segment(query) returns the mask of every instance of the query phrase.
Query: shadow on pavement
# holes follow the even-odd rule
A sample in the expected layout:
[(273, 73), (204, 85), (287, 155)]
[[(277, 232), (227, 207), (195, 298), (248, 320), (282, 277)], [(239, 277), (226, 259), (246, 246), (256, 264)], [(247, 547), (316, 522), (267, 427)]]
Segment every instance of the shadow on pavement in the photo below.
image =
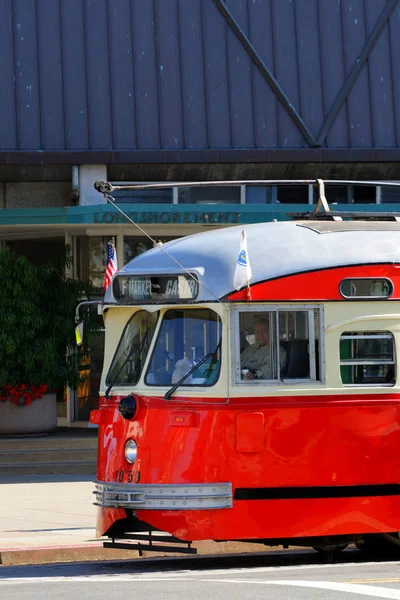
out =
[[(138, 559), (84, 563), (61, 563), (49, 565), (39, 565), (0, 567), (0, 581), (4, 579), (62, 577), (73, 577), (95, 575), (141, 574), (145, 573), (190, 571), (241, 568), (307, 566), (328, 564), (319, 553), (307, 549), (293, 551), (287, 550), (276, 552), (253, 553), (229, 555), (208, 555), (185, 557), (142, 558)], [(340, 558), (329, 564), (362, 563), (371, 561), (380, 562), (391, 560), (383, 556), (381, 560), (372, 557), (363, 552), (351, 549), (341, 553)]]

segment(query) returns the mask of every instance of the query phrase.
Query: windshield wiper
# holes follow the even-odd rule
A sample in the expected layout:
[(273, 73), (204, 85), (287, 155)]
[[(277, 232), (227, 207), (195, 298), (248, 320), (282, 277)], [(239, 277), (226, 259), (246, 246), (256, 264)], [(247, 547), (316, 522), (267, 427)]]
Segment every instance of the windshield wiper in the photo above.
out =
[[(134, 345), (123, 363), (115, 376), (107, 388), (105, 392), (105, 398), (109, 400), (109, 394), (111, 390), (123, 369), (127, 363), (130, 359), (134, 351), (135, 351), (138, 346)], [(148, 335), (148, 329), (147, 329), (142, 341), (140, 344), (138, 352), (138, 358), (135, 360), (135, 372), (141, 368), (141, 363), (140, 356), (146, 340)], [(137, 362), (140, 366), (136, 366)]]
[[(208, 353), (196, 364), (176, 383), (168, 390), (164, 396), (164, 399), (170, 399), (172, 395), (180, 385), (204, 363), (211, 357), (214, 357), (209, 367), (217, 360), (217, 356), (218, 350), (221, 344), (221, 339), (213, 352)], [(210, 371), (210, 368), (207, 370)]]

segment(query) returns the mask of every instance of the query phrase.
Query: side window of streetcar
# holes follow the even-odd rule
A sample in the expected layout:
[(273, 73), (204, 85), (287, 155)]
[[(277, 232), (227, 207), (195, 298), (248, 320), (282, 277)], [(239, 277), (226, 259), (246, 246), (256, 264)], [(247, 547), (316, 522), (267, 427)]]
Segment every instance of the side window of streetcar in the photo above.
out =
[(339, 290), (342, 296), (347, 299), (358, 299), (362, 298), (387, 299), (393, 294), (393, 285), (392, 281), (386, 278), (345, 278), (340, 283)]
[(342, 383), (346, 385), (394, 385), (396, 381), (396, 368), (394, 339), (392, 334), (388, 332), (345, 332), (341, 335), (340, 342), (340, 370)]
[(319, 312), (316, 308), (308, 310), (296, 310), (244, 311), (239, 313), (240, 370), (237, 365), (237, 381), (276, 380), (290, 379), (297, 380), (319, 380)]

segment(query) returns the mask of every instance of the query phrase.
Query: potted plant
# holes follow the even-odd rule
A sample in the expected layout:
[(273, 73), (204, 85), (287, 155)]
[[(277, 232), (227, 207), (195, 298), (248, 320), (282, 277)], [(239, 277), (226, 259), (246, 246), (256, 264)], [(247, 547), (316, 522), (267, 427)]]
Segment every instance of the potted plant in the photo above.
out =
[(68, 247), (60, 265), (55, 268), (49, 265), (37, 266), (5, 248), (0, 250), (0, 278), (2, 286), (0, 301), (1, 326), (0, 331), (0, 435), (19, 435), (37, 433), (47, 433), (56, 427), (57, 419), (55, 391), (64, 389), (65, 385), (76, 388), (79, 383), (79, 363), (82, 357), (77, 353), (74, 343), (74, 317), (76, 305), (91, 293), (90, 284), (72, 279), (65, 274), (70, 257)]

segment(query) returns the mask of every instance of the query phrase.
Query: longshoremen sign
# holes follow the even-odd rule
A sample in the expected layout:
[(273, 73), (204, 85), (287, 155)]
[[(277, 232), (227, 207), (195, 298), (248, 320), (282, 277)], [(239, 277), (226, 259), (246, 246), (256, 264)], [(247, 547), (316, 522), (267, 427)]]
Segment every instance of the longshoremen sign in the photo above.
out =
[[(240, 223), (240, 213), (236, 212), (202, 212), (198, 211), (188, 212), (169, 212), (165, 211), (161, 212), (149, 211), (127, 212), (128, 217), (134, 221), (141, 224), (232, 224), (236, 224)], [(109, 224), (128, 223), (129, 221), (120, 213), (108, 211), (110, 212), (94, 212), (94, 222), (101, 224)]]

